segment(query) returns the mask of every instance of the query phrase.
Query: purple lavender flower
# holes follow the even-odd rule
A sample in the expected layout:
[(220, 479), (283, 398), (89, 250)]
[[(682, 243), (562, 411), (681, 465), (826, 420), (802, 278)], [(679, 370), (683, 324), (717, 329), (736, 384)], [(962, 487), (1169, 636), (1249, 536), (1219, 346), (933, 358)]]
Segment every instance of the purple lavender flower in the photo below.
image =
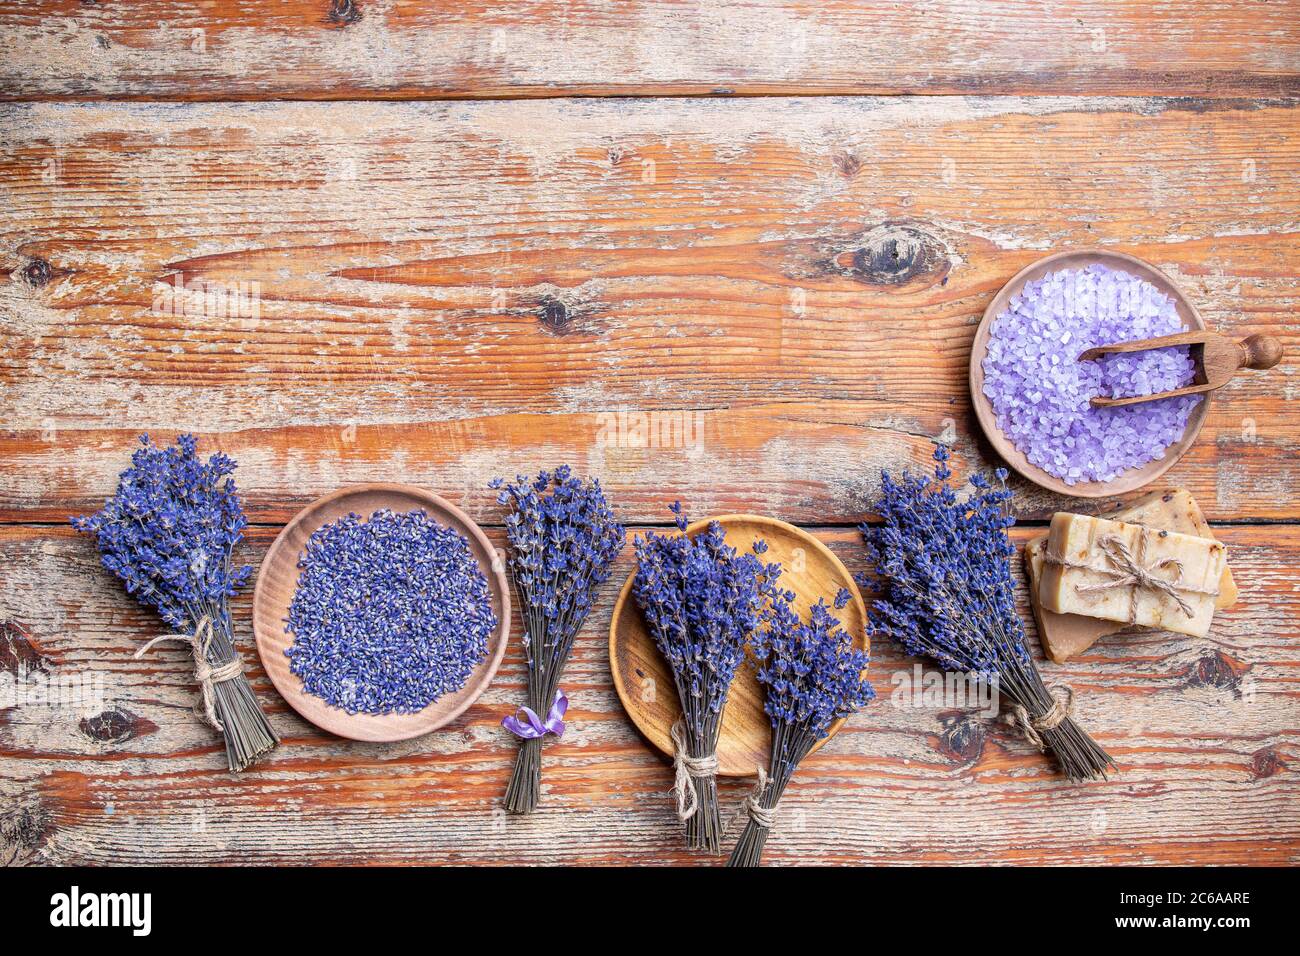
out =
[(246, 522), (232, 477), (236, 462), (223, 454), (214, 454), (206, 464), (197, 458), (195, 437), (183, 434), (171, 448), (158, 448), (143, 434), (140, 447), (132, 456), (132, 467), (121, 474), (116, 494), (94, 515), (71, 518), (74, 529), (94, 535), (105, 567), (121, 578), (128, 592), (142, 603), (155, 609), (170, 626), (183, 627), (199, 618), (208, 605), (234, 595), (251, 576), (252, 566), (231, 567), (232, 548), (242, 540)]
[[(236, 463), (222, 453), (213, 454), (205, 464), (197, 457), (195, 437), (182, 434), (173, 447), (159, 448), (143, 435), (130, 467), (120, 475), (117, 491), (97, 514), (71, 518), (73, 528), (94, 536), (104, 567), (116, 575), (139, 602), (156, 610), (169, 625), (197, 638), (201, 650), (206, 637), (207, 662), (216, 669), (233, 662), (236, 656), (227, 601), (247, 582), (253, 567), (232, 564), (232, 551), (242, 539), (246, 522), (232, 476)], [(215, 683), (215, 716), (224, 734), (231, 770), (241, 770), (278, 742), (243, 676)]]
[(399, 514), (383, 508), (364, 520), (352, 513), (317, 529), (309, 539), (298, 566), (301, 570), (286, 626), (295, 639), (285, 653), (306, 691), (352, 714), (415, 713), (449, 693), (459, 690), (487, 654), (489, 639), (498, 626), (487, 580), (462, 533), (440, 524), (421, 509)]
[[(550, 471), (542, 470), (534, 479), (518, 476), (513, 484), (496, 478), (489, 485), (499, 491), (498, 503), (510, 509), (505, 521), (510, 550), (509, 566), (521, 607), (528, 672), (528, 709), (537, 715), (546, 715), (560, 692), (560, 679), (575, 639), (623, 547), (626, 535), (608, 504), (598, 480), (575, 477), (567, 464)], [(509, 812), (528, 813), (535, 809), (540, 795), (540, 756), (543, 737), (523, 739), (504, 801)]]
[[(768, 627), (754, 635), (751, 648), (759, 667), (757, 677), (766, 690), (765, 709), (775, 729), (783, 724), (810, 746), (826, 736), (832, 723), (866, 705), (874, 696), (874, 690), (863, 674), (870, 660), (868, 653), (857, 648), (823, 599), (811, 607), (808, 624), (802, 623), (790, 604), (793, 592), (784, 592), (775, 603)], [(791, 771), (808, 750), (774, 748), (773, 771), (787, 767)], [(851, 597), (845, 588), (836, 595), (836, 608), (843, 608)]]
[[(758, 666), (757, 678), (765, 689), (765, 709), (772, 726), (772, 752), (766, 773), (761, 774), (757, 792), (746, 799), (749, 819), (727, 865), (732, 866), (757, 866), (778, 804), (797, 766), (829, 731), (832, 724), (869, 703), (876, 694), (864, 674), (870, 659), (868, 653), (859, 649), (822, 599), (812, 606), (807, 623), (802, 622), (793, 607), (794, 593), (770, 588), (769, 624), (752, 637), (752, 651)], [(848, 589), (840, 589), (834, 600), (834, 609), (843, 609), (851, 599)]]
[[(734, 673), (744, 657), (745, 642), (767, 621), (768, 594), (781, 574), (780, 564), (765, 564), (756, 556), (766, 550), (765, 542), (756, 542), (751, 553), (740, 554), (725, 542), (725, 530), (715, 521), (693, 537), (684, 534), (688, 523), (679, 503), (670, 506), (680, 533), (667, 535), (650, 532), (634, 540), (638, 564), (632, 591), (650, 633), (673, 674), (682, 710), (682, 734), (686, 758), (706, 765), (715, 757), (722, 714)], [(687, 814), (687, 845), (717, 851), (720, 842), (721, 824), (717, 808), (715, 775), (693, 772), (694, 799), (685, 799), (679, 791), (679, 815)]]
[[(1009, 560), (1015, 551), (1005, 531), (1015, 523), (1008, 507), (1013, 494), (1004, 486), (1005, 470), (995, 472), (999, 487), (993, 489), (981, 475), (972, 476), (973, 495), (962, 501), (950, 484), (949, 451), (940, 445), (934, 455), (936, 463), (933, 479), (904, 472), (900, 479), (882, 473), (882, 492), (875, 508), (883, 520), (879, 526), (864, 524), (860, 527), (878, 575), (891, 584), (886, 597), (875, 601), (868, 628), (873, 636), (897, 638), (911, 655), (933, 657), (945, 670), (977, 673), (990, 681), (1010, 662), (1019, 667), (1032, 666), (1015, 600)], [(859, 582), (869, 586), (869, 577)]]
[[(1006, 533), (1015, 520), (1010, 508), (1012, 494), (1005, 486), (1006, 470), (995, 471), (996, 489), (980, 475), (971, 477), (972, 494), (962, 499), (950, 484), (949, 453), (942, 445), (933, 453), (936, 463), (933, 478), (905, 473), (899, 479), (883, 473), (881, 495), (873, 510), (880, 514), (881, 524), (861, 526), (868, 554), (884, 587), (868, 618), (871, 637), (897, 639), (911, 655), (932, 657), (944, 670), (974, 673), (991, 682), (1031, 718), (1041, 718), (1055, 703), (1026, 648), (1024, 628), (1016, 606), (1010, 560), (1015, 550)], [(1113, 763), (1107, 754), (1068, 717), (1042, 736), (1072, 780), (1102, 776)]]

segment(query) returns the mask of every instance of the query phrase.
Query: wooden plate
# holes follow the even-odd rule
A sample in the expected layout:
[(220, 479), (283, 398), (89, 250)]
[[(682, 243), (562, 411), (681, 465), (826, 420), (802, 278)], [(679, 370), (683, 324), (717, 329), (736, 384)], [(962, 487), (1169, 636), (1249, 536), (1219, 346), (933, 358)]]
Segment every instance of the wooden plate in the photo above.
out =
[[(438, 729), (458, 717), (482, 694), (496, 673), (508, 641), (510, 621), (509, 591), (503, 565), (488, 539), (467, 515), (440, 497), (416, 487), (401, 484), (373, 483), (345, 488), (318, 499), (294, 517), (275, 540), (262, 563), (255, 586), (253, 620), (257, 646), (264, 667), (278, 691), (302, 717), (323, 730), (351, 739), (376, 742), (405, 740)], [(464, 535), (489, 585), (493, 610), (500, 624), (489, 642), (488, 653), (459, 691), (445, 695), (415, 714), (350, 714), (303, 690), (301, 679), (291, 673), (287, 652), (293, 637), (284, 629), (289, 607), (297, 586), (299, 557), (310, 535), (322, 526), (352, 512), (366, 518), (385, 507), (399, 513), (422, 508), (430, 517)]]
[(1098, 264), (1137, 276), (1149, 282), (1172, 299), (1185, 328), (1189, 330), (1206, 329), (1205, 321), (1174, 281), (1154, 266), (1130, 255), (1097, 249), (1088, 249), (1054, 254), (1029, 265), (1014, 276), (988, 305), (974, 339), (970, 356), (969, 379), (972, 403), (983, 432), (998, 453), (1012, 469), (1043, 488), (1069, 496), (1091, 498), (1111, 497), (1136, 490), (1159, 478), (1181, 458), (1196, 439), (1208, 414), (1211, 395), (1207, 394), (1190, 415), (1186, 429), (1180, 439), (1167, 448), (1163, 457), (1126, 471), (1109, 482), (1086, 482), (1070, 485), (1032, 464), (1000, 431), (990, 402), (983, 393), (984, 377), (982, 362), (986, 355), (992, 322), (1027, 282), (1041, 278), (1046, 273)]
[[(841, 587), (849, 589), (852, 601), (836, 615), (861, 649), (868, 649), (865, 604), (849, 571), (825, 545), (801, 529), (775, 519), (749, 515), (729, 515), (692, 523), (686, 531), (693, 536), (714, 519), (724, 526), (727, 543), (743, 553), (762, 537), (770, 547), (763, 560), (783, 564), (782, 585), (796, 593), (796, 608), (806, 620), (809, 607), (820, 597), (831, 603)], [(610, 628), (610, 661), (615, 687), (626, 711), (640, 732), (665, 755), (672, 756), (671, 728), (681, 714), (673, 677), (646, 628), (642, 615), (631, 593), (635, 572), (627, 580), (617, 600)], [(767, 767), (770, 753), (771, 724), (763, 709), (764, 696), (751, 659), (747, 659), (734, 676), (723, 717), (717, 752), (720, 776), (740, 777), (754, 775), (758, 766)], [(843, 725), (843, 718), (832, 725), (827, 740)]]

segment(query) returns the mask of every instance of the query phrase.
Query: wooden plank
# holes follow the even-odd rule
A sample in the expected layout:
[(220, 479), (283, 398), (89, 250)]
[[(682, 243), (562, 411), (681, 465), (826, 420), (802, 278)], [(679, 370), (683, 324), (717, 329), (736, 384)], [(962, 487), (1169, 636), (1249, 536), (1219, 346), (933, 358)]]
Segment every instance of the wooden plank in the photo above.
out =
[[(1298, 102), (926, 97), (397, 104), (7, 105), (0, 117), (0, 347), (0, 520), (60, 520), (109, 494), (136, 432), (190, 429), (235, 455), (253, 519), (281, 522), (306, 501), (349, 481), (410, 480), (448, 495), (482, 520), (494, 520), (487, 479), (565, 461), (605, 478), (626, 521), (657, 522), (676, 497), (696, 512), (758, 511), (809, 524), (859, 520), (881, 468), (923, 463), (941, 435), (972, 465), (990, 462), (969, 411), (965, 369), (974, 325), (991, 296), (1017, 269), (1052, 249), (1096, 244), (1140, 254), (1176, 274), (1212, 324), (1237, 333), (1272, 332), (1297, 354), (1299, 181)], [(1300, 518), (1294, 362), (1239, 379), (1217, 398), (1200, 441), (1169, 478), (1193, 490), (1213, 520)], [(1048, 516), (1063, 500), (1023, 488), (1023, 515)]]
[(95, 97), (201, 99), (313, 99), (695, 94), (882, 93), (908, 92), (1161, 93), (1206, 96), (1300, 92), (1300, 12), (1291, 0), (1197, 0), (1156, 6), (1139, 0), (1065, 0), (1050, 4), (1018, 4), (980, 0), (935, 0), (924, 5), (832, 0), (817, 3), (764, 0), (706, 4), (648, 0), (612, 5), (592, 0), (495, 6), (469, 3), (428, 4), (409, 0), (288, 0), (260, 5), (144, 0), (127, 4), (95, 4), (72, 0), (38, 0), (10, 5), (0, 16), (0, 88), (6, 98)]
[[(286, 709), (263, 675), (250, 642), (248, 594), (236, 601), (235, 616), (255, 689), (286, 742), (264, 766), (236, 777), (225, 772), (216, 737), (188, 712), (197, 697), (181, 650), (168, 649), (135, 661), (133, 651), (160, 625), (135, 606), (99, 566), (89, 542), (64, 528), (0, 527), (0, 567), (5, 567), (5, 614), (29, 627), (33, 637), (0, 645), (0, 688), (10, 689), (21, 659), (32, 683), (73, 689), (77, 675), (100, 675), (102, 694), (50, 707), (29, 699), (0, 713), (0, 861), (70, 863), (710, 863), (684, 851), (669, 803), (670, 767), (637, 736), (612, 689), (606, 649), (612, 585), (580, 637), (564, 683), (573, 702), (567, 736), (546, 748), (543, 809), (530, 819), (509, 818), (499, 808), (514, 746), (497, 722), (522, 699), (524, 674), (517, 633), (494, 686), (461, 719), (427, 738), (389, 746), (349, 743), (315, 731)], [(1080, 721), (1113, 754), (1123, 771), (1108, 781), (1072, 787), (1010, 729), (950, 703), (919, 706), (898, 692), (916, 663), (893, 646), (874, 647), (872, 674), (880, 697), (799, 770), (766, 856), (781, 863), (1028, 863), (1297, 864), (1300, 860), (1300, 595), (1293, 583), (1300, 556), (1300, 526), (1219, 528), (1243, 589), (1240, 604), (1221, 614), (1205, 640), (1153, 633), (1109, 637), (1069, 665), (1041, 665), (1047, 678), (1076, 688)], [(865, 568), (857, 533), (844, 528), (816, 531), (855, 571)], [(274, 529), (256, 528), (244, 556), (260, 560)], [(723, 807), (736, 807), (746, 786), (733, 780), (721, 785)], [(614, 581), (631, 568), (627, 554)]]

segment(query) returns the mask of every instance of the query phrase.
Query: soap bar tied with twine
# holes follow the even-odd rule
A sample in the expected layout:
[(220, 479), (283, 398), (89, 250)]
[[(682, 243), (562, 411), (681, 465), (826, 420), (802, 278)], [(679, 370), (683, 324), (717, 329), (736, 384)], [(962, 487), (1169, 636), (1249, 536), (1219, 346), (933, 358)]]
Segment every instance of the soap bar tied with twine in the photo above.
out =
[[(1098, 546), (1109, 566), (1097, 567), (1087, 561), (1073, 561), (1063, 555), (1049, 551), (1046, 556), (1047, 563), (1070, 568), (1092, 571), (1107, 576), (1107, 580), (1089, 585), (1076, 585), (1076, 591), (1081, 594), (1102, 592), (1118, 589), (1131, 589), (1129, 623), (1137, 622), (1138, 597), (1143, 590), (1168, 596), (1188, 618), (1192, 617), (1195, 611), (1184, 596), (1218, 597), (1219, 588), (1198, 588), (1184, 582), (1184, 565), (1178, 558), (1167, 557), (1145, 564), (1145, 551), (1149, 533), (1137, 536), (1136, 555), (1122, 537), (1114, 534), (1103, 535), (1098, 540)], [(1160, 578), (1157, 573), (1170, 568), (1175, 573), (1172, 579)]]
[(151, 639), (136, 652), (137, 659), (162, 642), (178, 641), (189, 645), (195, 677), (200, 687), (203, 718), (223, 736), (230, 771), (242, 771), (278, 744), (278, 738), (251, 692), (234, 642), (228, 601), (251, 576), (252, 566), (234, 566), (231, 551), (242, 539), (246, 522), (231, 474), (235, 461), (218, 452), (205, 463), (196, 456), (196, 439), (183, 434), (171, 448), (155, 447), (146, 434), (132, 457), (132, 466), (121, 474), (116, 492), (97, 514), (72, 519), (73, 527), (94, 536), (104, 567), (116, 575), (141, 603), (156, 610), (175, 631)]

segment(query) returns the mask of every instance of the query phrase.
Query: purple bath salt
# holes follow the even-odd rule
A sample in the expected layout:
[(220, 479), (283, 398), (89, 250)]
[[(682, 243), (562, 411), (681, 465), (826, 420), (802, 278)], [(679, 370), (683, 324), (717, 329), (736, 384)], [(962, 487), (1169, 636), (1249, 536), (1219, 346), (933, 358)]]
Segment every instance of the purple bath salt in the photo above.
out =
[(1185, 330), (1172, 299), (1141, 278), (1096, 264), (1085, 268), (1055, 272), (1027, 283), (991, 325), (987, 354), (982, 364), (985, 377), (983, 392), (990, 401), (1000, 430), (1033, 464), (1069, 484), (1112, 480), (1123, 472), (1159, 458), (1182, 435), (1201, 396), (1182, 396), (1132, 406), (1096, 408), (1089, 403), (1093, 396), (1122, 397), (1150, 394), (1189, 385), (1196, 371), (1187, 346), (1105, 356), (1096, 361), (1078, 362), (1078, 355), (1092, 347), (1176, 333)]

